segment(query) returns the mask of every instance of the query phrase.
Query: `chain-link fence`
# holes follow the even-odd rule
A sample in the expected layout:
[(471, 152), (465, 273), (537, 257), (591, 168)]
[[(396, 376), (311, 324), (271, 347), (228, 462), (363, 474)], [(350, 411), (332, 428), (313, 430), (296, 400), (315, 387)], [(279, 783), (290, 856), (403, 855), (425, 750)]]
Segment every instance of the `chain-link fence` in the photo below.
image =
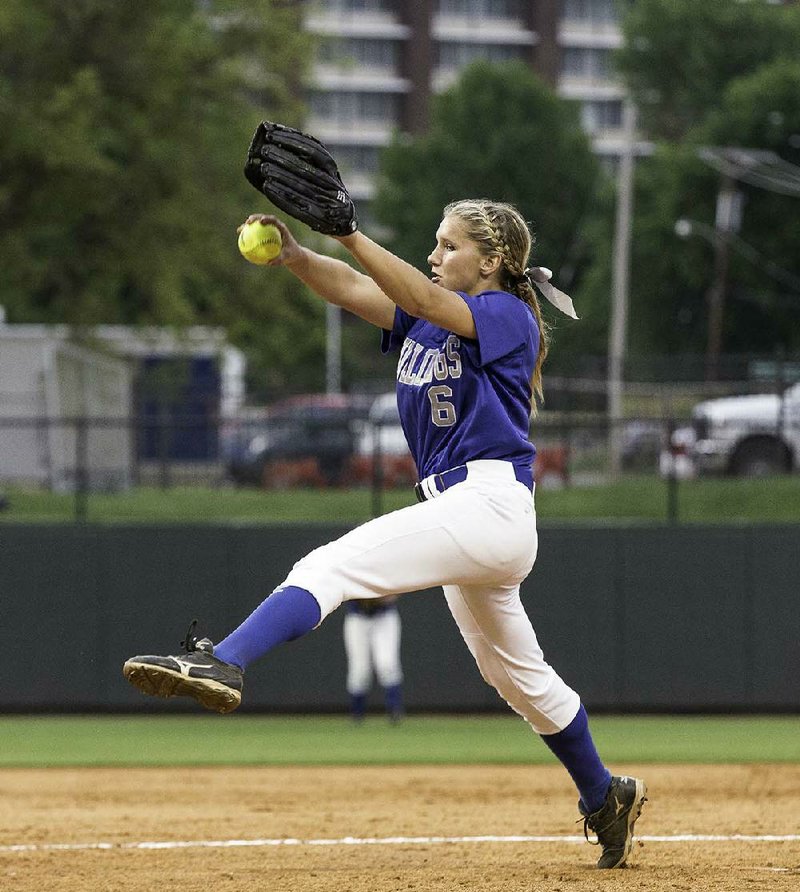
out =
[[(413, 485), (417, 474), (404, 438), (392, 392), (377, 396), (315, 395), (289, 401), (280, 412), (257, 409), (243, 410), (234, 417), (157, 413), (142, 417), (0, 417), (0, 488), (29, 487), (75, 495), (75, 516), (86, 517), (86, 501), (92, 493), (124, 492), (139, 487), (252, 487), (265, 489), (314, 488), (370, 488), (377, 514), (381, 491)], [(753, 476), (794, 471), (800, 458), (800, 384), (778, 387), (767, 381), (693, 385), (626, 385), (626, 417), (611, 420), (606, 413), (602, 381), (555, 379), (548, 381), (548, 405), (531, 422), (531, 438), (537, 447), (536, 486), (549, 488), (597, 485), (633, 475), (647, 475), (671, 488), (682, 480), (712, 473)], [(676, 508), (668, 507), (667, 516), (675, 516)]]

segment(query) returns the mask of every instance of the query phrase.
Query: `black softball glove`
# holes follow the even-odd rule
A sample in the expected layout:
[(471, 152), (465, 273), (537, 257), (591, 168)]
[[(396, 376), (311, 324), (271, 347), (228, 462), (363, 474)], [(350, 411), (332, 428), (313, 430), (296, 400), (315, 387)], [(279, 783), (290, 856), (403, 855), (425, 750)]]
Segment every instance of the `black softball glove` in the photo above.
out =
[(333, 236), (343, 236), (355, 232), (358, 227), (355, 207), (341, 179), (336, 163), (328, 150), (321, 142), (297, 129), (267, 121), (258, 125), (249, 148), (244, 172), (247, 180), (281, 210), (319, 232)]

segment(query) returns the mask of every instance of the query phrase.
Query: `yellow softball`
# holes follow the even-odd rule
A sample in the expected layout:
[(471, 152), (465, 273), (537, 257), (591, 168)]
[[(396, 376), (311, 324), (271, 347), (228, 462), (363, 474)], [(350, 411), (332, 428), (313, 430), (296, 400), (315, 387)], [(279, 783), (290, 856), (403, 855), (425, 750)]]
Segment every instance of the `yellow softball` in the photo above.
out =
[(281, 233), (274, 224), (263, 224), (257, 221), (243, 225), (238, 237), (238, 248), (243, 257), (253, 264), (264, 265), (275, 259), (281, 253), (282, 243)]

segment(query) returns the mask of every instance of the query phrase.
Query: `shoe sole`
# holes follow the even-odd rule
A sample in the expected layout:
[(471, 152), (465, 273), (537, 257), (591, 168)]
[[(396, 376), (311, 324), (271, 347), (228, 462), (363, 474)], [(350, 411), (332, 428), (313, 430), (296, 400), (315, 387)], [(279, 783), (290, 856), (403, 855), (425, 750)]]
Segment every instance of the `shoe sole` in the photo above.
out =
[(636, 793), (634, 802), (628, 814), (627, 821), (627, 836), (624, 849), (619, 860), (613, 864), (605, 865), (602, 869), (617, 869), (625, 867), (627, 859), (632, 850), (633, 842), (634, 826), (640, 815), (645, 801), (647, 800), (647, 790), (646, 785), (643, 780), (636, 779)]
[(123, 674), (130, 683), (145, 694), (166, 698), (178, 696), (189, 696), (206, 709), (224, 714), (234, 710), (241, 704), (241, 693), (219, 682), (209, 679), (192, 678), (170, 669), (129, 660), (123, 666)]

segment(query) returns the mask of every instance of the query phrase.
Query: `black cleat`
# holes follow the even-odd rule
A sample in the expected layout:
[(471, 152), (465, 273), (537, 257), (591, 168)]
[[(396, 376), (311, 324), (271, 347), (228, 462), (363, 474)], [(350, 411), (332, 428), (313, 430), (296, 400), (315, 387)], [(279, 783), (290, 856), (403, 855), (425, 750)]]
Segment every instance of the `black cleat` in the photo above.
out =
[(189, 696), (207, 709), (221, 713), (231, 712), (240, 705), (243, 686), (243, 670), (232, 664), (224, 662), (213, 655), (213, 644), (208, 638), (198, 639), (192, 635), (196, 621), (191, 624), (185, 641), (180, 643), (186, 648), (186, 654), (179, 656), (140, 655), (130, 658), (123, 664), (123, 674), (129, 682), (145, 694), (162, 697)]
[(632, 849), (634, 825), (640, 814), (644, 803), (647, 799), (645, 782), (639, 779), (624, 776), (613, 777), (603, 807), (591, 814), (587, 814), (579, 801), (579, 808), (584, 817), (584, 832), (587, 839), (590, 830), (597, 836), (596, 844), (602, 846), (602, 853), (596, 865), (601, 869), (621, 868), (625, 866), (626, 860)]

